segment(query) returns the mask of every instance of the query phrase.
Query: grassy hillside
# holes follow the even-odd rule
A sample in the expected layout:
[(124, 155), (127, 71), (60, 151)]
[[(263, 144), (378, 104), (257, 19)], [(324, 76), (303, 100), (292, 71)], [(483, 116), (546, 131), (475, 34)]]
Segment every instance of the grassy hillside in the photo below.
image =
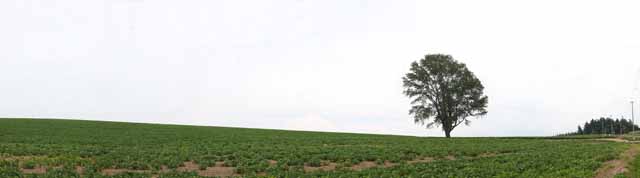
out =
[(434, 176), (439, 177), (593, 177), (594, 173), (605, 161), (613, 159), (629, 146), (621, 143), (579, 139), (529, 139), (507, 138), (430, 138), (338, 133), (307, 132), (274, 130), (127, 123), (67, 120), (11, 119), (0, 119), (0, 177), (18, 177), (22, 176), (47, 177), (152, 177), (242, 176), (311, 177), (325, 176), (362, 177)]

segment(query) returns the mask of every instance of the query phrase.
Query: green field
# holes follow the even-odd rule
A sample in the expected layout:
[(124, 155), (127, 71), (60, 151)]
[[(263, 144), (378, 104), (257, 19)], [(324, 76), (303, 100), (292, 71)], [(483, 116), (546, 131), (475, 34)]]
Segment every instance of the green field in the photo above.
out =
[[(0, 119), (0, 177), (195, 177), (204, 176), (287, 177), (583, 177), (594, 177), (596, 170), (609, 160), (615, 159), (628, 148), (629, 144), (587, 139), (513, 138), (432, 138), (401, 136), (292, 131), (213, 127), (66, 120), (20, 119)], [(640, 164), (638, 160), (634, 165)]]

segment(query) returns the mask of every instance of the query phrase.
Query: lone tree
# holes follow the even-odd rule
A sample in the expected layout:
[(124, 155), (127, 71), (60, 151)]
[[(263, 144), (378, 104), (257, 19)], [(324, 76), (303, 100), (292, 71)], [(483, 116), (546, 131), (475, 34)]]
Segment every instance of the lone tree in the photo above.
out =
[(483, 94), (483, 86), (480, 81), (472, 72), (467, 69), (466, 65), (453, 59), (450, 55), (436, 54), (429, 54), (422, 59), (411, 64), (410, 72), (403, 77), (404, 94), (412, 99), (409, 114), (413, 116), (416, 124), (426, 125), (427, 128), (437, 127), (441, 126), (448, 139), (452, 130), (461, 124), (469, 125), (470, 121), (467, 117), (478, 117), (487, 114), (486, 108), (488, 101), (488, 97)]

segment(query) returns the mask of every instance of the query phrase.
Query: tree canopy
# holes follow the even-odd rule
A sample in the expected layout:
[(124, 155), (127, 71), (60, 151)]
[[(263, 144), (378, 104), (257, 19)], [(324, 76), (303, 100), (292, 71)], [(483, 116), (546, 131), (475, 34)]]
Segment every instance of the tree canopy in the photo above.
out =
[(443, 126), (442, 127), (446, 137), (450, 137), (450, 132), (455, 128), (461, 124), (470, 125), (469, 117), (486, 115), (487, 111), (488, 97), (483, 93), (484, 87), (476, 76), (467, 68), (465, 64), (457, 61), (449, 55), (439, 54), (430, 54), (421, 59), (411, 63), (410, 72), (403, 77), (404, 94), (411, 99), (411, 108), (408, 114), (412, 115), (416, 124), (424, 125), (428, 128)]
[(571, 135), (594, 134), (625, 134), (635, 130), (640, 132), (640, 128), (631, 121), (623, 118), (616, 119), (608, 117), (601, 117), (598, 119), (591, 119), (590, 121), (586, 122), (581, 126), (581, 125), (578, 126), (578, 130), (573, 132), (565, 133), (559, 135)]

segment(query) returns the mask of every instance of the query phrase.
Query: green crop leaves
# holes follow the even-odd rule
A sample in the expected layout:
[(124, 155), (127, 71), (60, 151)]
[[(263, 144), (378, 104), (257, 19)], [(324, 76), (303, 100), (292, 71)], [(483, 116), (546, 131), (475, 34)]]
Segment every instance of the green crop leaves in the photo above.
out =
[[(603, 162), (614, 159), (628, 147), (624, 144), (583, 139), (566, 139), (484, 138), (455, 138), (451, 139), (355, 134), (208, 127), (59, 120), (0, 119), (0, 128), (4, 134), (0, 139), (0, 177), (94, 177), (150, 177), (154, 175), (161, 177), (201, 177), (214, 175), (229, 175), (253, 177), (591, 177)], [(25, 173), (42, 167), (46, 168), (46, 173), (36, 174)]]

